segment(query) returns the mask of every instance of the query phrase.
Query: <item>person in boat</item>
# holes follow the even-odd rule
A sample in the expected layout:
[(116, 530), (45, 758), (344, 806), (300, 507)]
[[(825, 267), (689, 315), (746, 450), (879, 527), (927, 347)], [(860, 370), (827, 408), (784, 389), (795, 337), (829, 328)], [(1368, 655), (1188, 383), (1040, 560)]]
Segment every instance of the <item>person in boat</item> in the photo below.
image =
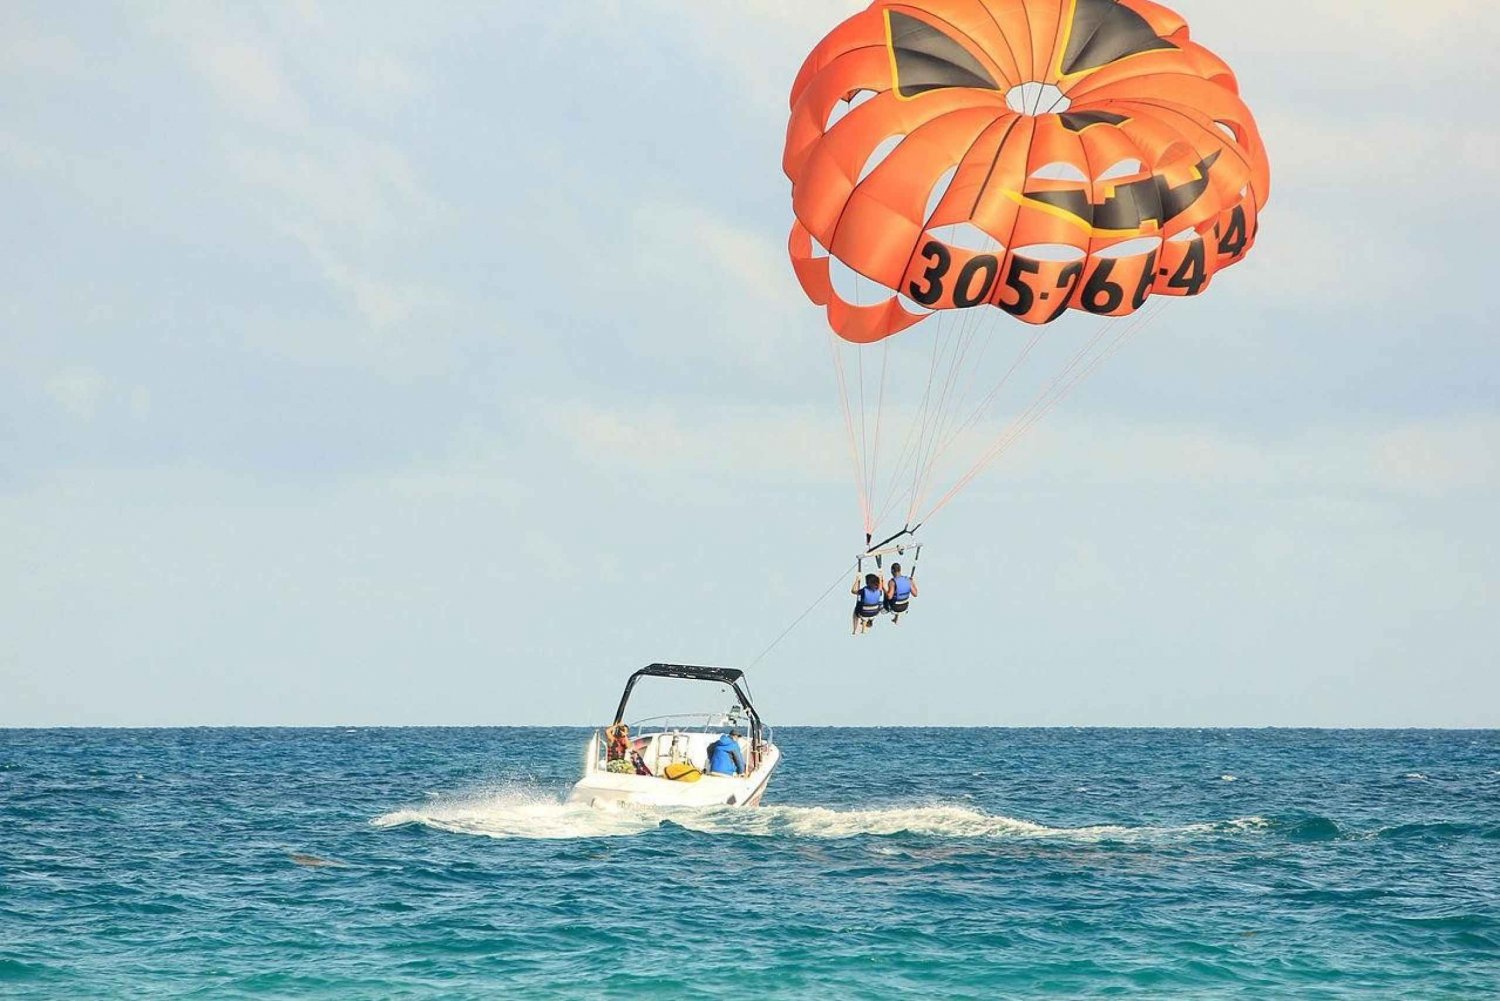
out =
[(740, 735), (737, 729), (732, 728), (727, 734), (721, 735), (719, 739), (709, 747), (708, 762), (708, 773), (724, 775), (745, 775), (744, 761), (738, 739)]
[(624, 760), (630, 750), (628, 726), (622, 723), (610, 726), (606, 731), (608, 740), (606, 761)]
[(901, 563), (893, 563), (891, 567), (891, 578), (886, 582), (884, 608), (892, 614), (892, 624), (898, 623), (900, 615), (908, 610), (910, 599), (919, 595), (914, 579), (903, 573)]
[(857, 575), (850, 592), (856, 597), (853, 613), (853, 631), (856, 635), (869, 629), (875, 619), (885, 608), (885, 594), (879, 574), (869, 573), (864, 576), (863, 585)]
[(638, 751), (633, 749), (628, 752), (628, 759), (636, 775), (641, 776), (651, 776), (653, 773)]

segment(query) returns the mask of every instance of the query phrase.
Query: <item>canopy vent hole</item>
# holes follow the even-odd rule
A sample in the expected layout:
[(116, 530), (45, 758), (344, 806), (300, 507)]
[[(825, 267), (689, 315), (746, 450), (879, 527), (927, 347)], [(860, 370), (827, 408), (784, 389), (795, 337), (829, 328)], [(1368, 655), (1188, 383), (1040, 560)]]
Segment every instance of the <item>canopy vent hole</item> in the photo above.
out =
[(1039, 116), (1049, 114), (1060, 114), (1069, 110), (1071, 102), (1056, 85), (1037, 82), (1027, 82), (1011, 88), (1006, 95), (1007, 106), (1013, 111), (1026, 116)]

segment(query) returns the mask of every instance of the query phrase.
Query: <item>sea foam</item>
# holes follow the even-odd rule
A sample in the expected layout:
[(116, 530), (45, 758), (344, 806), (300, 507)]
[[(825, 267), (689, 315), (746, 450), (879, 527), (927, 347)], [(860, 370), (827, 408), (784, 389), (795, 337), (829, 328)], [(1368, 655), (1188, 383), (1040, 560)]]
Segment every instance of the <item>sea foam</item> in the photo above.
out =
[(1253, 832), (1271, 826), (1261, 816), (1175, 826), (1105, 824), (1074, 827), (1053, 827), (1028, 820), (990, 813), (969, 806), (943, 803), (863, 809), (843, 809), (815, 806), (668, 808), (618, 804), (596, 806), (565, 803), (557, 794), (533, 789), (506, 789), (449, 798), (386, 813), (370, 821), (380, 829), (417, 825), (447, 832), (500, 838), (561, 839), (631, 836), (671, 826), (702, 834), (835, 840), (863, 836), (911, 835), (934, 838), (975, 839), (1020, 838), (1088, 841), (1157, 839)]

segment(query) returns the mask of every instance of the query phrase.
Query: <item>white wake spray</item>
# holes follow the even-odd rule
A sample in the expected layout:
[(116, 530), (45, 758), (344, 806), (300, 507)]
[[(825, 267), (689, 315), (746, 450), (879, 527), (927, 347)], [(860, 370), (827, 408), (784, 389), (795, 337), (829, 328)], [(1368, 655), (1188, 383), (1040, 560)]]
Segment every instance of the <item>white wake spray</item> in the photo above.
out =
[(827, 839), (906, 834), (947, 839), (1044, 838), (1082, 841), (1171, 839), (1197, 835), (1246, 833), (1266, 828), (1270, 822), (1258, 817), (1176, 826), (1101, 825), (1078, 827), (1052, 827), (963, 806), (940, 804), (864, 809), (839, 809), (799, 806), (668, 808), (629, 805), (597, 806), (564, 803), (557, 794), (531, 789), (505, 789), (452, 798), (387, 813), (370, 821), (375, 827), (390, 828), (415, 824), (449, 832), (500, 838), (541, 839), (574, 839), (637, 835), (669, 824), (702, 834)]

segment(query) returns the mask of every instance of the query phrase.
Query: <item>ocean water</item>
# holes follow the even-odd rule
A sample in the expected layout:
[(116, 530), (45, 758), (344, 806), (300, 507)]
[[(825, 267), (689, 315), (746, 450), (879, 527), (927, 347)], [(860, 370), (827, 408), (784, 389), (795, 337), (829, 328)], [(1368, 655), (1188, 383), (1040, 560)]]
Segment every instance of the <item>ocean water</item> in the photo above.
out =
[(863, 729), (780, 728), (785, 758), (760, 809), (603, 811), (561, 804), (581, 764), (584, 729), (0, 730), (0, 998), (678, 998), (1500, 998), (1500, 732)]

